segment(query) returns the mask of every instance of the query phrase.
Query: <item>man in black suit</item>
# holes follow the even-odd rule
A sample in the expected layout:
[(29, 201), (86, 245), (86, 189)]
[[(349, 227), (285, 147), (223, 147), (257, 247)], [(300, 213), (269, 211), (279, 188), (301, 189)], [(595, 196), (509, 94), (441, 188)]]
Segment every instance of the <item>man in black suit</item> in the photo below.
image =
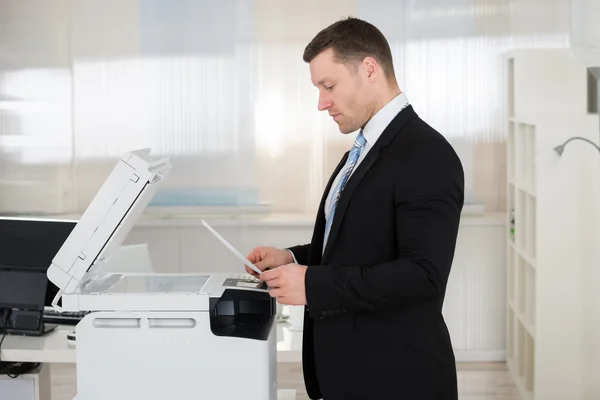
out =
[(330, 179), (320, 204), (311, 243), (284, 249), (257, 247), (247, 257), (263, 271), (259, 277), (271, 287), (270, 293), (280, 304), (305, 305), (303, 344), (303, 373), (310, 399), (339, 400), (361, 399), (454, 400), (458, 399), (455, 361), (450, 338), (442, 313), (442, 305), (453, 259), (464, 195), (464, 173), (458, 157), (444, 137), (418, 117), (396, 82), (389, 43), (377, 28), (361, 20), (350, 18), (335, 23), (317, 34), (305, 50), (304, 59), (310, 66), (311, 80), (319, 90), (318, 110), (330, 113), (344, 135), (358, 131), (353, 148), (345, 154)]

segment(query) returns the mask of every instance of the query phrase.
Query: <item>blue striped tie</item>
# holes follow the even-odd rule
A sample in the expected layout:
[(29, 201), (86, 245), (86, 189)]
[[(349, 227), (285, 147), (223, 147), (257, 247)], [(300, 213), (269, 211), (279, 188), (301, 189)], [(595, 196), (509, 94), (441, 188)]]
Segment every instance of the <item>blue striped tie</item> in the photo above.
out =
[(361, 129), (361, 131), (357, 136), (344, 166), (340, 172), (340, 178), (330, 197), (330, 201), (326, 208), (330, 211), (326, 214), (328, 216), (326, 223), (323, 248), (324, 250), (326, 245), (334, 215), (341, 193), (353, 169), (366, 142), (366, 140)]

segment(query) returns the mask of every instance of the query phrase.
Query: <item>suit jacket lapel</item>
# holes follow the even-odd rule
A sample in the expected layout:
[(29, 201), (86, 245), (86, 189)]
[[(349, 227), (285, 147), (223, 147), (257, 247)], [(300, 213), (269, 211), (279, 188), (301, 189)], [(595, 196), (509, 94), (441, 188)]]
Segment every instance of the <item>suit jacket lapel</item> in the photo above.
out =
[(345, 213), (353, 193), (359, 185), (360, 182), (378, 160), (380, 156), (381, 147), (376, 144), (371, 149), (367, 155), (349, 178), (339, 198), (331, 228), (324, 253), (323, 254), (323, 260), (326, 260), (329, 252), (339, 230)]
[[(363, 160), (350, 177), (340, 196), (323, 256), (322, 260), (326, 260), (342, 223), (345, 213), (354, 192), (358, 187), (361, 181), (367, 173), (376, 163), (380, 159), (381, 150), (386, 147), (408, 122), (417, 116), (412, 107), (408, 106), (398, 114), (386, 128)], [(325, 196), (330, 191), (328, 187)]]
[(321, 200), (316, 221), (315, 232), (318, 233), (313, 239), (311, 247), (311, 254), (309, 254), (309, 260), (312, 258), (311, 255), (319, 255), (316, 257), (314, 262), (319, 263), (322, 252), (322, 248), (325, 228), (325, 206), (326, 200), (335, 179), (345, 164), (349, 154), (348, 150), (342, 158), (332, 174), (327, 184)]

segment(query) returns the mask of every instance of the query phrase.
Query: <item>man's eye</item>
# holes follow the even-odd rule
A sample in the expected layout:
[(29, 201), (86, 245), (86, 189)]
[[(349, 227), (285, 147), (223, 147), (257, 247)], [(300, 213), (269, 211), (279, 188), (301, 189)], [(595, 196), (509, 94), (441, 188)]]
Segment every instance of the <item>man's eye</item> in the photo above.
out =
[(333, 85), (329, 86), (326, 86), (325, 89), (329, 91), (329, 90), (333, 90), (331, 89), (335, 86)]

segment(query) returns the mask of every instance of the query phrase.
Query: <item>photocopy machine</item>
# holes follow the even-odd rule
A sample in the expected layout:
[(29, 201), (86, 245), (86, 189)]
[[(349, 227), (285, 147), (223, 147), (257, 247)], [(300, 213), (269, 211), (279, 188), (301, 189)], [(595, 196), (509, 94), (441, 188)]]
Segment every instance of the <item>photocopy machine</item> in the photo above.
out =
[[(47, 272), (49, 279), (60, 289), (52, 305), (66, 311), (91, 311), (76, 327), (77, 381), (77, 400), (123, 400), (206, 399), (257, 400), (276, 399), (276, 305), (263, 283), (244, 273), (236, 274), (218, 273), (218, 264), (214, 274), (112, 273), (103, 271), (160, 185), (167, 177), (172, 168), (169, 159), (152, 159), (149, 150), (139, 150), (122, 157), (54, 258)], [(198, 253), (198, 262), (202, 262), (203, 255)]]

